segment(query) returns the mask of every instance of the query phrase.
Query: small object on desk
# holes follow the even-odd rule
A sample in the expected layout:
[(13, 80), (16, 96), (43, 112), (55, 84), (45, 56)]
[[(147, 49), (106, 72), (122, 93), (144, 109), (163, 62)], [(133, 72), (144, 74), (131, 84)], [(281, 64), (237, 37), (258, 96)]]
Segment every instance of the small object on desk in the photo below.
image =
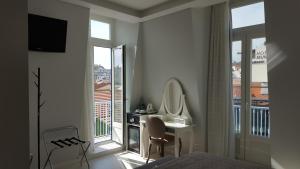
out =
[(140, 112), (138, 113), (144, 114), (142, 113), (146, 113), (148, 112), (144, 110), (140, 110)]
[(175, 123), (182, 124), (186, 124), (186, 120), (182, 118), (175, 117), (174, 120)]
[(149, 112), (153, 110), (154, 110), (153, 107), (153, 105), (152, 104), (148, 104), (147, 107), (146, 111)]

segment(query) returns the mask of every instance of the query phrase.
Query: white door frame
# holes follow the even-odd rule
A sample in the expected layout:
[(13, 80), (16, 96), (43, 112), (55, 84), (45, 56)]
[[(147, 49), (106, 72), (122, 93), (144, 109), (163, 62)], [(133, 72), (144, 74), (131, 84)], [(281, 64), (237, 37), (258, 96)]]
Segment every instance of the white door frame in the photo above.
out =
[(252, 150), (248, 150), (251, 148), (251, 145), (256, 145), (260, 144), (264, 146), (269, 146), (269, 138), (262, 137), (251, 135), (250, 129), (251, 123), (250, 125), (251, 119), (251, 88), (250, 90), (251, 84), (251, 66), (252, 62), (251, 57), (251, 49), (252, 39), (265, 37), (265, 28), (264, 24), (259, 25), (251, 26), (248, 27), (235, 29), (233, 31), (233, 37), (232, 42), (237, 41), (242, 41), (241, 66), (242, 69), (241, 74), (241, 112), (240, 116), (241, 120), (241, 132), (237, 136), (237, 141), (239, 141), (239, 151), (240, 153), (236, 155), (240, 159), (249, 160), (253, 160), (258, 161), (251, 154)]
[[(126, 66), (125, 68), (126, 61), (125, 63), (126, 50), (125, 45), (123, 45), (112, 48), (111, 47), (112, 65), (112, 108), (112, 140), (122, 145), (122, 148), (125, 148), (125, 143), (126, 143), (124, 135), (125, 136), (126, 135), (125, 125), (125, 116), (126, 106), (125, 102), (126, 94)], [(114, 74), (114, 65), (115, 61), (114, 54), (114, 50), (116, 50), (117, 49), (121, 49), (122, 51), (122, 95), (121, 102), (122, 100), (121, 111), (122, 114), (121, 119), (121, 123), (117, 122), (114, 120), (115, 112), (114, 106), (115, 104), (115, 100), (114, 79), (115, 81)], [(121, 130), (117, 131), (119, 128)], [(113, 131), (115, 128), (116, 129), (115, 131)]]

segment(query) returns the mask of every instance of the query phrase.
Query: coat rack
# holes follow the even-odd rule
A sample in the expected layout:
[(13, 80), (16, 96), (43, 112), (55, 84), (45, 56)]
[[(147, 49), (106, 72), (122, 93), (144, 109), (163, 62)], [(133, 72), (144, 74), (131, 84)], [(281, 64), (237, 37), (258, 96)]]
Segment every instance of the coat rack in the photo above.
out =
[(34, 83), (37, 88), (37, 133), (38, 149), (38, 169), (40, 169), (41, 164), (40, 155), (40, 111), (41, 107), (45, 104), (45, 102), (44, 100), (41, 104), (41, 98), (42, 94), (41, 89), (41, 82), (40, 84), (41, 78), (40, 71), (40, 67), (38, 67), (37, 72), (38, 73), (32, 72), (35, 77), (36, 77), (36, 81), (34, 81)]

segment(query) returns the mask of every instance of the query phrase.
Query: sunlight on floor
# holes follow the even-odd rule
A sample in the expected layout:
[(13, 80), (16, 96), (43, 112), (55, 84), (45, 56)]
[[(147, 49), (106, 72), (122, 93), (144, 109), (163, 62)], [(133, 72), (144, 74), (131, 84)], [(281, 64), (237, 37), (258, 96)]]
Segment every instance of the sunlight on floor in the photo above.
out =
[(106, 151), (116, 149), (121, 148), (121, 145), (118, 144), (114, 142), (110, 142), (112, 143), (102, 144), (104, 145), (99, 145), (95, 147), (95, 153), (105, 152)]
[[(146, 158), (141, 157), (140, 154), (128, 151), (124, 151), (124, 152), (115, 153), (113, 154), (101, 155), (97, 157), (96, 156), (92, 157), (89, 159), (90, 169), (133, 169), (145, 164), (146, 162)], [(96, 150), (101, 154), (105, 153), (105, 151), (120, 148), (120, 145), (112, 142), (112, 143), (105, 144), (97, 146)], [(56, 167), (56, 169), (86, 169), (88, 168), (85, 162), (82, 167), (79, 162), (74, 163), (69, 165), (65, 165), (64, 167)], [(160, 159), (159, 154), (154, 151), (151, 155), (151, 160), (150, 158), (149, 162), (155, 161), (155, 159)], [(165, 154), (167, 156), (169, 156), (173, 154), (173, 152), (166, 149)]]
[[(145, 159), (138, 154), (137, 153), (129, 152), (124, 152), (122, 153), (114, 155), (122, 162), (122, 163), (126, 169), (133, 169), (137, 167), (145, 164), (146, 163), (146, 159)], [(150, 162), (154, 160), (152, 159), (151, 159)]]
[[(145, 164), (146, 163), (146, 159), (142, 158), (139, 154), (131, 152), (126, 152), (119, 153), (111, 155), (103, 156), (89, 160), (90, 165), (90, 169), (133, 169), (140, 166)], [(86, 169), (88, 168), (86, 164), (84, 163), (83, 167), (82, 165), (81, 167), (79, 163), (75, 163), (71, 165), (67, 166), (69, 167), (58, 168), (61, 169)], [(153, 160), (154, 159), (150, 159), (149, 162), (152, 162)]]

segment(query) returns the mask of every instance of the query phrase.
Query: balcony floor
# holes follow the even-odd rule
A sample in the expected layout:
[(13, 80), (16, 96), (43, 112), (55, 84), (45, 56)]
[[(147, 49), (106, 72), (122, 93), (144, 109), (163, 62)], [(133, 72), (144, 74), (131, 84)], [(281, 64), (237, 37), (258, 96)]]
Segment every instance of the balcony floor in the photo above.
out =
[(107, 135), (109, 136), (96, 137), (94, 138), (94, 142), (95, 144), (100, 143), (101, 144), (103, 142), (111, 140), (111, 136)]

